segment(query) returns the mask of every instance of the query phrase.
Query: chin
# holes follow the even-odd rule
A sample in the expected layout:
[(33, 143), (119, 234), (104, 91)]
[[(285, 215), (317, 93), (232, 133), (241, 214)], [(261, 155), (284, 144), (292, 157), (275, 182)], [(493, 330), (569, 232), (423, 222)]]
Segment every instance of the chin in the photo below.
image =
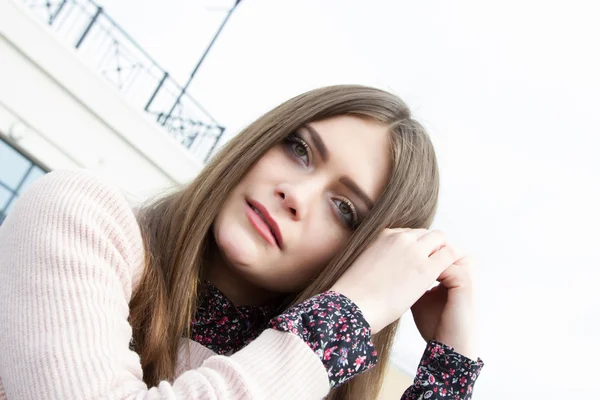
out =
[(213, 226), (213, 236), (221, 256), (227, 267), (233, 271), (239, 278), (244, 280), (253, 285), (270, 290), (277, 289), (278, 285), (274, 285), (269, 276), (269, 265), (273, 264), (272, 253), (268, 244), (255, 232), (250, 224), (224, 213), (218, 217)]
[(230, 230), (224, 230), (227, 232), (219, 231), (215, 232), (215, 240), (220, 252), (222, 256), (228, 264), (243, 265), (253, 265), (256, 258), (256, 250), (254, 244), (250, 242), (249, 238), (244, 238), (242, 235), (236, 234)]
[(224, 260), (228, 266), (245, 275), (254, 276), (258, 273), (257, 267), (264, 263), (264, 255), (262, 249), (258, 247), (255, 238), (250, 237), (240, 226), (233, 226), (222, 229), (216, 229), (214, 233), (215, 241)]

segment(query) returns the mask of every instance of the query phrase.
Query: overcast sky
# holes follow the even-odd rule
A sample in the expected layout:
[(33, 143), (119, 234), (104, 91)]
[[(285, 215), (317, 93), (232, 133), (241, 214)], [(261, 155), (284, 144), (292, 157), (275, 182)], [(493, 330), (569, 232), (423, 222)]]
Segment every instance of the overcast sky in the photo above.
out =
[[(437, 149), (443, 179), (439, 211), (435, 224), (479, 260), (480, 355), (487, 364), (474, 392), (477, 399), (539, 398), (558, 399), (595, 396), (600, 351), (596, 341), (600, 336), (599, 258), (599, 181), (600, 71), (598, 8), (597, 1), (446, 1), (354, 0), (304, 1), (243, 0), (192, 83), (191, 92), (227, 128), (229, 137), (261, 114), (291, 96), (319, 86), (340, 83), (364, 83), (390, 90), (402, 97), (430, 131)], [(102, 0), (107, 12), (118, 22), (181, 83), (185, 81), (232, 2), (212, 0)], [(408, 371), (416, 367), (424, 345), (408, 316), (401, 325), (394, 361)]]

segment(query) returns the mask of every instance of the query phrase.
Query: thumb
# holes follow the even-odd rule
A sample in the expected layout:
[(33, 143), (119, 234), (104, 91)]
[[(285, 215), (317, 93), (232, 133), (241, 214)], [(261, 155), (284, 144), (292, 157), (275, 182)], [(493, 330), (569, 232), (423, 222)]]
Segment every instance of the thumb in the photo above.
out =
[(440, 283), (442, 285), (448, 289), (451, 289), (466, 286), (469, 284), (470, 280), (471, 266), (469, 257), (465, 256), (455, 262), (447, 268), (441, 273), (437, 279)]

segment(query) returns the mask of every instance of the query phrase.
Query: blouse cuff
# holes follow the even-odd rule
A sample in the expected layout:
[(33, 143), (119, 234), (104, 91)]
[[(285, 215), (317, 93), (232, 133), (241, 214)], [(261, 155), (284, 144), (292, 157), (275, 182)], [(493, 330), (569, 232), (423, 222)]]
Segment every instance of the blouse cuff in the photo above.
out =
[(348, 381), (357, 375), (375, 366), (377, 362), (377, 352), (371, 339), (371, 332), (369, 324), (364, 318), (358, 306), (345, 296), (332, 290), (315, 296), (288, 309), (282, 314), (272, 319), (269, 324), (270, 328), (295, 334), (302, 338), (321, 360), (327, 371), (331, 389)]
[(484, 365), (483, 361), (479, 359), (475, 361), (454, 351), (453, 348), (442, 343), (434, 340), (428, 342), (426, 349), (421, 359), (415, 380), (415, 387), (420, 388), (424, 394), (424, 398), (428, 398), (438, 391), (443, 396), (451, 398), (468, 399), (472, 398), (473, 386)]

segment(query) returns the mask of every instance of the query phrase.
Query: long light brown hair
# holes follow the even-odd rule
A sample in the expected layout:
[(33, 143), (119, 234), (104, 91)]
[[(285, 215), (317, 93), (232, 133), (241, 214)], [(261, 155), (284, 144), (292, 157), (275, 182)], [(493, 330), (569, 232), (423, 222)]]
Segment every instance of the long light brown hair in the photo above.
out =
[[(356, 116), (389, 127), (390, 136), (392, 173), (390, 181), (369, 215), (353, 234), (347, 245), (303, 291), (285, 296), (279, 311), (329, 289), (384, 227), (429, 228), (435, 213), (439, 188), (439, 175), (434, 149), (425, 129), (411, 117), (409, 109), (397, 96), (378, 89), (355, 85), (339, 85), (314, 90), (292, 98), (256, 120), (229, 142), (191, 183), (142, 207), (138, 214), (146, 252), (144, 273), (130, 303), (134, 345), (141, 358), (145, 383), (155, 386), (160, 380), (173, 380), (180, 338), (189, 336), (190, 322), (203, 288), (198, 284), (205, 279), (207, 253), (212, 247), (211, 225), (228, 196), (245, 174), (259, 158), (288, 135), (308, 123), (340, 115)], [(375, 399), (382, 383), (398, 323), (398, 320), (372, 337), (379, 354), (378, 365), (330, 392), (327, 399)]]

